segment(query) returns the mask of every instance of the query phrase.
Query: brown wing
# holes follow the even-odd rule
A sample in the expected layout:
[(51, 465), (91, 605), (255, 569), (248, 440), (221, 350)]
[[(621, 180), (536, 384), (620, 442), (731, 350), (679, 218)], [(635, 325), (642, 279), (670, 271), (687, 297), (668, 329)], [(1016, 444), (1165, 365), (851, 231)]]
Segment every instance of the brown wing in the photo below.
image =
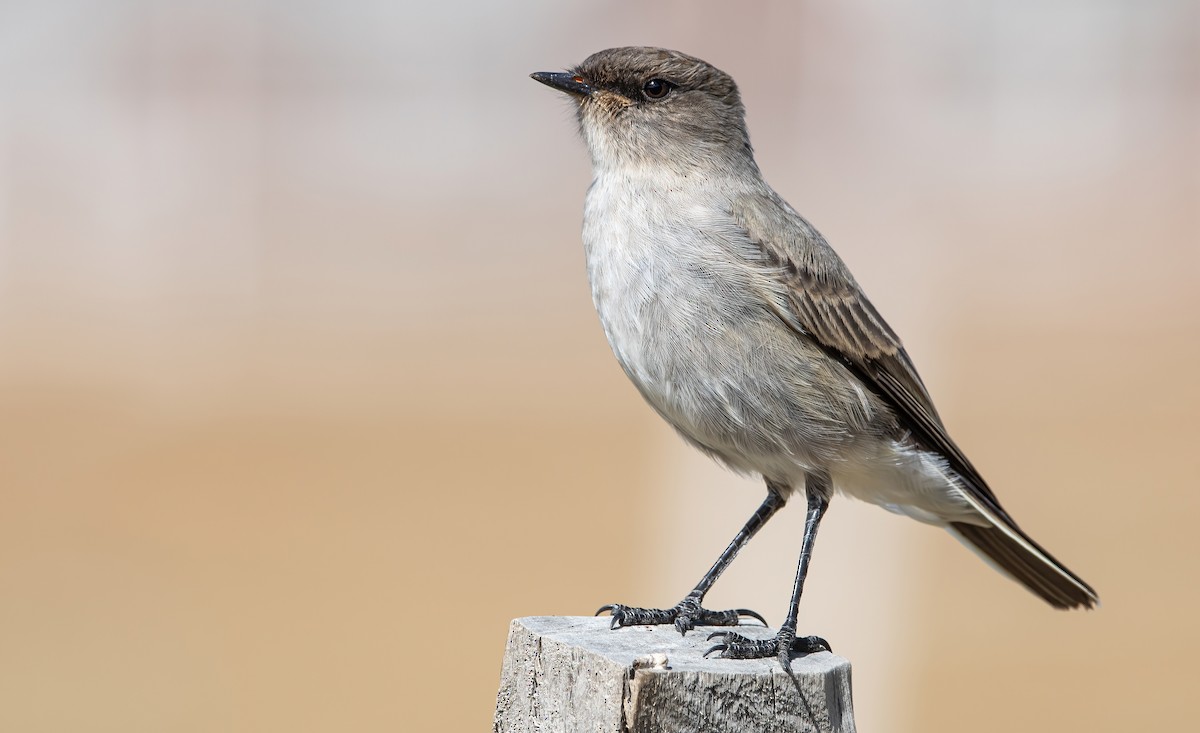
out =
[(942, 454), (963, 480), (964, 487), (994, 511), (1011, 522), (994, 495), (972, 464), (948, 435), (924, 385), (897, 335), (862, 292), (846, 266), (815, 228), (776, 197), (764, 195), (735, 201), (732, 214), (751, 240), (761, 247), (768, 263), (778, 268), (789, 289), (790, 312), (789, 323), (821, 345), (830, 355), (846, 364), (871, 390), (886, 400), (923, 448)]
[(1095, 591), (1022, 531), (1002, 507), (982, 477), (948, 435), (917, 372), (898, 337), (858, 287), (847, 267), (813, 227), (776, 196), (766, 195), (736, 203), (732, 214), (769, 265), (777, 267), (787, 287), (788, 312), (780, 316), (803, 336), (812, 339), (857, 375), (867, 387), (888, 402), (901, 422), (924, 449), (934, 451), (945, 458), (971, 499), (993, 516), (993, 526), (952, 523), (948, 528), (969, 546), (1057, 608), (1092, 607), (1099, 601)]

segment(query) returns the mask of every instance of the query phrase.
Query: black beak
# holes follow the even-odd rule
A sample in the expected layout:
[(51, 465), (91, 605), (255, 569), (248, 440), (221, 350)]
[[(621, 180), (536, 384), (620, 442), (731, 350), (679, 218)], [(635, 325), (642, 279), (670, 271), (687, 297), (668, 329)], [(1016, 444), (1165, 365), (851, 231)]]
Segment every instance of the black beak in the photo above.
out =
[(588, 97), (594, 92), (593, 87), (586, 83), (581, 76), (569, 73), (557, 72), (535, 72), (530, 75), (533, 79), (553, 88), (577, 96)]

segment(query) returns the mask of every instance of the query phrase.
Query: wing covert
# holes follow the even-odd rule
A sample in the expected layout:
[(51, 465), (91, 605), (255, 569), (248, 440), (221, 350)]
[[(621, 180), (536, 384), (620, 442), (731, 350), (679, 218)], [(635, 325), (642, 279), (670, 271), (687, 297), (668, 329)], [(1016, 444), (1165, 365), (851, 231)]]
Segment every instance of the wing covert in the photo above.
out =
[(925, 448), (941, 454), (962, 478), (966, 488), (1007, 520), (1011, 520), (975, 468), (949, 436), (926, 389), (899, 338), (863, 293), (846, 266), (817, 230), (774, 194), (736, 200), (731, 213), (751, 241), (761, 247), (765, 262), (777, 270), (787, 289), (788, 313), (780, 315), (798, 332), (816, 341), (832, 357), (846, 364), (867, 386), (892, 406), (899, 419)]

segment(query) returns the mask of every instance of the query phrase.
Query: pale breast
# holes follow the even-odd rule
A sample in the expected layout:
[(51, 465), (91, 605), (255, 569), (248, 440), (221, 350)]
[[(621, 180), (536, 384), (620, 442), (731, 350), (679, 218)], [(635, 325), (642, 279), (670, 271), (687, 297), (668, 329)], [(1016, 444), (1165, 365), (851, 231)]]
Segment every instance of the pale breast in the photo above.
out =
[(748, 299), (750, 272), (719, 252), (704, 232), (712, 228), (703, 222), (709, 218), (702, 193), (625, 179), (614, 181), (600, 177), (590, 190), (585, 208), (584, 241), (593, 300), (608, 339), (619, 361), (639, 387), (652, 392), (669, 391), (677, 381), (694, 375), (695, 361), (705, 350), (703, 337), (730, 325), (730, 304), (716, 300), (720, 289), (735, 299)]
[(594, 302), (609, 343), (624, 370), (653, 407), (692, 442), (738, 470), (771, 474), (834, 461), (849, 437), (844, 401), (860, 399), (845, 396), (845, 377), (840, 378), (841, 390), (827, 388), (840, 381), (829, 370), (839, 368), (787, 327), (771, 309), (764, 284), (765, 273), (744, 252), (746, 242), (721, 206), (703, 190), (681, 182), (676, 186), (600, 177), (589, 191), (585, 209), (584, 240)]

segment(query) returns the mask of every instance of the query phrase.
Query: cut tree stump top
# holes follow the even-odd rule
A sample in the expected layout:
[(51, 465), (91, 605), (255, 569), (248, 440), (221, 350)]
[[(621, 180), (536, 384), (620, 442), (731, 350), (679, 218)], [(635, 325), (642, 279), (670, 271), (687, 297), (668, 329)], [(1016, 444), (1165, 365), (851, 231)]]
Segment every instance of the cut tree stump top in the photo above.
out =
[[(690, 732), (752, 733), (819, 732), (854, 733), (849, 661), (825, 651), (792, 659), (793, 678), (787, 674), (776, 659), (749, 660), (705, 659), (702, 653), (716, 643), (705, 639), (716, 627), (699, 627), (682, 637), (672, 626), (639, 626), (610, 630), (608, 617), (526, 617), (512, 621), (504, 659), (493, 733), (679, 733)], [(760, 626), (740, 626), (737, 630), (747, 636), (766, 638), (775, 632)]]

